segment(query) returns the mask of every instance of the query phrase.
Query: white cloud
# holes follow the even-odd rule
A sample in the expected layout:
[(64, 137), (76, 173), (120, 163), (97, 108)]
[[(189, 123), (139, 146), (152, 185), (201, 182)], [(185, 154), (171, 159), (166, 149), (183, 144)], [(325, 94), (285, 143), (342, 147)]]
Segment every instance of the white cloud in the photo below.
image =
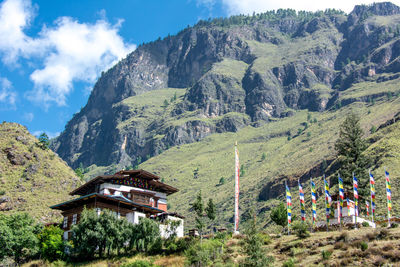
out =
[[(311, 11), (324, 10), (327, 8), (333, 8), (340, 9), (346, 12), (351, 12), (355, 5), (362, 4), (370, 4), (374, 2), (383, 2), (385, 1), (363, 0), (322, 0), (318, 1), (312, 0), (283, 0), (277, 1), (269, 0), (197, 0), (199, 4), (205, 5), (207, 7), (218, 1), (220, 1), (225, 8), (227, 15), (242, 14), (251, 14), (255, 11), (256, 13), (260, 12), (264, 12), (270, 10), (275, 10), (281, 8), (290, 8), (298, 10), (306, 10)], [(393, 3), (399, 5), (400, 5), (400, 0), (394, 0)]]
[(13, 88), (12, 84), (8, 79), (0, 77), (0, 107), (2, 107), (2, 109), (15, 109), (15, 104), (17, 95)]
[(60, 105), (65, 105), (68, 94), (72, 91), (74, 82), (84, 82), (92, 85), (102, 71), (110, 67), (133, 50), (135, 46), (131, 44), (125, 44), (118, 31), (122, 21), (112, 26), (104, 19), (99, 20), (92, 24), (82, 23), (70, 17), (59, 17), (51, 27), (44, 26), (36, 38), (29, 37), (24, 32), (32, 20), (35, 9), (28, 0), (6, 0), (0, 6), (0, 50), (3, 62), (9, 65), (15, 65), (21, 57), (31, 60), (39, 60), (41, 67), (34, 70), (30, 77), (34, 84), (34, 89), (25, 95), (31, 100), (47, 105), (54, 102)]
[(24, 120), (25, 120), (29, 122), (33, 122), (32, 121), (34, 118), (34, 114), (30, 112), (26, 113), (25, 112), (23, 116)]

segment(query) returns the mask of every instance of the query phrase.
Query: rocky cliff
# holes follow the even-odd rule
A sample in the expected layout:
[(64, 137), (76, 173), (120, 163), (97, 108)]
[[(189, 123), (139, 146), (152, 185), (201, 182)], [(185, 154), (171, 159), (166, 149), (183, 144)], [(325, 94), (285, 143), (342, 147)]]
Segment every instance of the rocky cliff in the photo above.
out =
[(53, 143), (53, 149), (72, 167), (96, 165), (125, 167), (133, 166), (174, 146), (200, 141), (214, 133), (235, 132), (249, 125), (257, 127), (278, 119), (291, 116), (299, 109), (320, 112), (354, 101), (348, 99), (344, 102), (339, 101), (341, 94), (356, 83), (396, 79), (395, 73), (400, 71), (399, 56), (400, 8), (390, 3), (377, 3), (369, 6), (356, 6), (349, 15), (333, 10), (313, 13), (282, 10), (249, 16), (235, 16), (230, 18), (201, 21), (195, 26), (186, 28), (175, 36), (171, 36), (139, 47), (111, 69), (103, 74), (95, 85), (86, 106), (69, 121), (64, 131)]

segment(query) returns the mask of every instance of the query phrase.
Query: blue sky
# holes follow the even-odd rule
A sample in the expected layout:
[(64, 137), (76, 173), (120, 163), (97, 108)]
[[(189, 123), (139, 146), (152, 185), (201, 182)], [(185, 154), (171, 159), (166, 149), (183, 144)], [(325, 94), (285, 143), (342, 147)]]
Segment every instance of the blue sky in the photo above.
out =
[[(177, 32), (189, 25), (193, 25), (200, 19), (211, 17), (222, 17), (242, 13), (246, 14), (281, 8), (293, 8), (299, 10), (313, 10), (329, 8), (339, 8), (349, 13), (355, 4), (373, 2), (368, 0), (363, 1), (351, 0), (321, 0), (317, 2), (313, 0), (283, 0), (279, 1), (261, 0), (107, 0), (84, 0), (80, 1), (62, 0), (5, 0), (0, 2), (0, 121), (18, 122), (28, 127), (31, 132), (37, 135), (44, 131), (53, 137), (63, 130), (68, 120), (85, 105), (94, 84), (102, 71), (106, 70), (142, 43), (148, 42)], [(399, 6), (400, 0), (394, 1)]]

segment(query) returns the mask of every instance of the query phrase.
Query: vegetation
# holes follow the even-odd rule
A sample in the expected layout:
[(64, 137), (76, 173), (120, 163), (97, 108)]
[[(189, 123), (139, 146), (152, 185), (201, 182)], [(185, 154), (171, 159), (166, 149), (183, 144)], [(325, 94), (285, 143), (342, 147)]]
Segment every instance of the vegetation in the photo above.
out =
[(343, 177), (344, 184), (348, 189), (352, 189), (352, 182), (353, 172), (358, 177), (360, 194), (364, 196), (368, 196), (368, 180), (367, 171), (371, 160), (363, 152), (369, 147), (363, 137), (364, 134), (360, 124), (360, 119), (356, 114), (352, 113), (346, 117), (344, 121), (340, 126), (339, 138), (337, 140), (335, 144), (335, 148), (338, 154), (338, 160), (340, 164), (340, 168), (339, 170), (341, 177)]
[(38, 139), (39, 141), (38, 145), (44, 150), (48, 149), (50, 144), (49, 138), (47, 134), (43, 132), (39, 137)]
[(281, 226), (284, 227), (287, 225), (287, 210), (285, 204), (281, 202), (277, 207), (273, 208), (270, 214), (271, 220), (276, 223), (276, 224)]
[(51, 225), (52, 226), (44, 227), (38, 236), (40, 244), (40, 253), (43, 258), (50, 261), (53, 261), (64, 258), (64, 252), (65, 246), (63, 238), (63, 231), (60, 227)]
[(306, 223), (297, 221), (298, 222), (294, 222), (292, 228), (294, 232), (298, 238), (303, 239), (311, 236), (308, 230), (309, 226)]
[(8, 216), (0, 214), (0, 261), (6, 258), (12, 258), (17, 264), (35, 257), (39, 252), (39, 240), (37, 236), (40, 232), (40, 228), (39, 226), (32, 217), (25, 213), (18, 213)]
[(274, 259), (271, 257), (267, 257), (265, 250), (263, 247), (263, 240), (258, 231), (256, 224), (256, 216), (253, 210), (251, 214), (252, 219), (251, 219), (249, 224), (245, 232), (246, 236), (243, 246), (243, 251), (246, 256), (245, 260), (241, 264), (241, 266), (255, 267), (268, 266), (272, 266)]

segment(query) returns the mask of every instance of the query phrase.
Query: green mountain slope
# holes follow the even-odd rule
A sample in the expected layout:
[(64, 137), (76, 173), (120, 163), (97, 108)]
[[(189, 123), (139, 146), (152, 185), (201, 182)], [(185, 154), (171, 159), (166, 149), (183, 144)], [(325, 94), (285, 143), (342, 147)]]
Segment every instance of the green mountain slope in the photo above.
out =
[[(284, 200), (284, 179), (292, 186), (294, 213), (300, 214), (297, 183), (298, 177), (302, 181), (306, 196), (306, 200), (310, 202), (309, 176), (315, 179), (320, 197), (318, 201), (319, 219), (323, 220), (324, 199), (322, 193), (323, 160), (332, 161), (335, 157), (334, 143), (338, 137), (339, 125), (350, 111), (360, 115), (363, 128), (367, 134), (372, 126), (378, 127), (394, 117), (400, 110), (400, 99), (396, 95), (389, 100), (386, 93), (383, 97), (374, 98), (374, 104), (360, 101), (356, 101), (337, 110), (331, 110), (319, 113), (303, 111), (296, 112), (292, 117), (281, 119), (256, 128), (249, 126), (235, 133), (226, 133), (210, 136), (199, 142), (172, 148), (140, 165), (141, 168), (163, 174), (166, 182), (175, 186), (181, 190), (170, 197), (171, 208), (188, 216), (188, 224), (193, 223), (189, 205), (200, 189), (205, 198), (213, 198), (218, 204), (218, 221), (225, 225), (232, 221), (234, 197), (234, 144), (237, 139), (240, 155), (240, 161), (246, 172), (240, 179), (240, 195), (241, 211), (245, 219), (249, 206), (256, 207), (260, 218), (259, 222), (266, 226), (270, 223), (269, 212), (279, 199)], [(391, 173), (393, 198), (397, 199), (399, 192), (400, 158), (397, 156), (400, 150), (399, 136), (400, 132), (400, 123), (396, 123), (381, 129), (372, 135), (368, 135), (371, 144), (367, 151), (375, 160), (371, 167), (376, 177), (377, 189), (377, 211), (379, 215), (386, 215), (386, 199), (383, 167), (386, 166)], [(344, 93), (339, 99), (357, 98), (357, 85)], [(364, 94), (371, 97), (378, 91), (390, 90), (390, 86), (384, 83), (371, 88), (370, 95)], [(400, 204), (394, 201), (393, 214), (400, 212)], [(219, 185), (220, 177), (224, 177), (226, 181), (224, 185)], [(332, 184), (337, 183), (335, 175), (329, 178)], [(194, 178), (193, 171), (198, 168), (198, 178)], [(311, 203), (307, 208), (307, 213), (311, 214)], [(337, 186), (333, 186), (332, 193), (337, 191)], [(266, 153), (266, 159), (262, 160), (262, 153)], [(359, 179), (368, 179), (368, 177), (359, 177)], [(400, 87), (400, 79), (396, 82)], [(310, 114), (312, 119), (307, 120)], [(300, 128), (302, 133), (298, 134)]]
[[(297, 191), (297, 179), (303, 181), (307, 193), (309, 177), (320, 177), (325, 171), (334, 185), (336, 178), (332, 175), (336, 169), (334, 145), (340, 124), (349, 112), (353, 111), (361, 116), (363, 126), (371, 145), (368, 151), (375, 160), (372, 169), (376, 171), (377, 181), (381, 183), (383, 164), (395, 165), (396, 158), (388, 156), (396, 151), (396, 137), (390, 135), (388, 128), (397, 133), (396, 123), (369, 135), (371, 127), (379, 128), (399, 112), (400, 54), (400, 7), (387, 2), (358, 6), (349, 14), (334, 10), (322, 12), (296, 12), (292, 10), (278, 10), (250, 16), (241, 16), (203, 21), (172, 36), (140, 46), (119, 63), (102, 75), (94, 87), (86, 106), (68, 122), (64, 131), (52, 144), (54, 150), (73, 168), (84, 166), (86, 179), (105, 173), (111, 173), (123, 168), (140, 167), (159, 174), (169, 183), (179, 188), (180, 192), (171, 196), (171, 209), (185, 215), (190, 215), (189, 204), (200, 189), (205, 197), (214, 197), (219, 209), (218, 222), (227, 225), (232, 221), (233, 193), (233, 144), (238, 140), (243, 174), (241, 178), (241, 213), (245, 216), (250, 205), (256, 207), (263, 225), (269, 225), (269, 210), (283, 197), (285, 179), (293, 188), (295, 213), (298, 208)], [(393, 172), (394, 186), (397, 181), (396, 166), (387, 166)], [(378, 200), (381, 208), (384, 200), (380, 193)], [(388, 146), (388, 155), (381, 151), (383, 146)], [(323, 206), (322, 199), (317, 203), (321, 212)], [(221, 176), (225, 179), (225, 184), (219, 184)], [(193, 219), (188, 216), (187, 222), (192, 225)], [(322, 194), (320, 178), (317, 182)], [(378, 212), (383, 214), (385, 209), (379, 208)], [(383, 190), (382, 183), (377, 190)]]
[(0, 124), (0, 212), (4, 213), (27, 212), (36, 218), (43, 222), (51, 222), (58, 221), (60, 215), (58, 211), (49, 210), (49, 206), (65, 201), (72, 197), (67, 194), (74, 188), (80, 185), (81, 181), (77, 178), (74, 171), (61, 159), (52, 151), (48, 149), (44, 150), (38, 146), (38, 139), (31, 135), (24, 126), (14, 123), (4, 122)]

